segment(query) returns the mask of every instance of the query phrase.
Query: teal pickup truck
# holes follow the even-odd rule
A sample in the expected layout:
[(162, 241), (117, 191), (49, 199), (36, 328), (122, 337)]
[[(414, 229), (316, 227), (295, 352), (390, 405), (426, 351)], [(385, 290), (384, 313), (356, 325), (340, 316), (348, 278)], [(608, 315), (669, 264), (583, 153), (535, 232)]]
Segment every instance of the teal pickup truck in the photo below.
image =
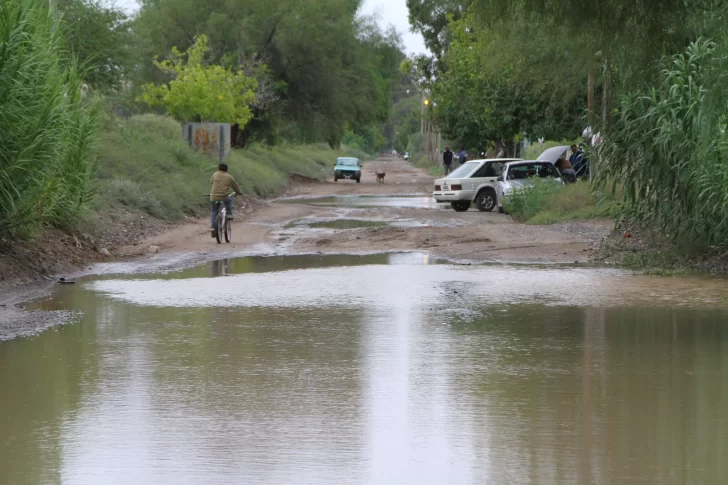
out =
[(341, 179), (350, 179), (355, 180), (359, 184), (361, 180), (361, 163), (358, 158), (341, 157), (336, 160), (334, 171), (334, 180), (335, 182)]

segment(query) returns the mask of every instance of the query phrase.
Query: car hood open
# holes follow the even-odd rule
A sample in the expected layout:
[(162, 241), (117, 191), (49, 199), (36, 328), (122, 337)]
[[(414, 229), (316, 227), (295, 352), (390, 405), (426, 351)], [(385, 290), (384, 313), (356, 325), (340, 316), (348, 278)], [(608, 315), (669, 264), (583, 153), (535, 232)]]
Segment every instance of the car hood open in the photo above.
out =
[(545, 150), (537, 159), (537, 161), (545, 161), (550, 162), (554, 164), (568, 151), (570, 147), (566, 146), (558, 146)]

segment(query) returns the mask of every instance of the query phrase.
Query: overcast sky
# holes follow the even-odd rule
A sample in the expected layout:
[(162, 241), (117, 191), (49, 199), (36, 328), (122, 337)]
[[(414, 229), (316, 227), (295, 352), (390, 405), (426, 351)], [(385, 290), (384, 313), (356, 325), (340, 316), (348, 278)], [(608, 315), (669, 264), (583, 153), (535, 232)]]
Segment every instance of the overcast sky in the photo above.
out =
[[(390, 24), (394, 25), (402, 35), (407, 53), (425, 53), (426, 51), (422, 37), (409, 31), (408, 12), (406, 4), (406, 0), (364, 0), (364, 4), (362, 10), (365, 15), (378, 14), (380, 24), (384, 27)], [(117, 5), (130, 12), (135, 11), (138, 7), (136, 0), (116, 0)]]

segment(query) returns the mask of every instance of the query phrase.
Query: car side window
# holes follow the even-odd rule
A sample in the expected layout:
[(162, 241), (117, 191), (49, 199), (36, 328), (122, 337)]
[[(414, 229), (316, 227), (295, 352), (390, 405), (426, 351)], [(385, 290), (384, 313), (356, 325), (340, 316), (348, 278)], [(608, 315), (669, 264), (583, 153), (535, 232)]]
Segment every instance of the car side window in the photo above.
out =
[(559, 177), (559, 173), (553, 165), (549, 163), (544, 163), (546, 164), (542, 164), (539, 170), (539, 177), (544, 178), (552, 177), (556, 178)]
[(520, 166), (516, 166), (512, 167), (508, 172), (508, 180), (516, 180), (527, 179), (529, 175), (529, 167), (522, 165)]
[(472, 178), (477, 178), (490, 177), (495, 175), (488, 175), (493, 171), (492, 166), (492, 164), (488, 163), (486, 163), (477, 170), (471, 177)]

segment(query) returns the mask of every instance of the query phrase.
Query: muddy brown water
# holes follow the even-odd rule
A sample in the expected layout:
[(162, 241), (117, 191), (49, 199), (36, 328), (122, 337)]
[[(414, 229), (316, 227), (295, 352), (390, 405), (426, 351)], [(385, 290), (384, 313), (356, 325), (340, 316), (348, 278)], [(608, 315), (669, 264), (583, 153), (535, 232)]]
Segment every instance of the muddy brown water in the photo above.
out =
[(342, 230), (377, 227), (384, 227), (388, 225), (388, 222), (382, 221), (365, 220), (357, 219), (332, 219), (332, 220), (309, 222), (303, 221), (296, 221), (288, 225), (288, 227), (304, 226), (309, 228), (318, 229), (338, 229)]
[(311, 198), (302, 198), (280, 199), (277, 201), (282, 203), (316, 205), (315, 206), (360, 208), (377, 207), (427, 209), (438, 209), (445, 206), (439, 205), (432, 197), (425, 195), (397, 196), (374, 196), (352, 195), (350, 196), (335, 196)]
[(662, 279), (603, 269), (494, 266), (454, 266), (418, 253), (240, 258), (164, 275), (108, 276), (84, 279), (35, 304), (33, 308), (83, 311), (77, 323), (35, 337), (0, 344), (0, 484), (332, 484), (355, 483), (388, 484), (728, 484), (728, 281), (702, 278)]

